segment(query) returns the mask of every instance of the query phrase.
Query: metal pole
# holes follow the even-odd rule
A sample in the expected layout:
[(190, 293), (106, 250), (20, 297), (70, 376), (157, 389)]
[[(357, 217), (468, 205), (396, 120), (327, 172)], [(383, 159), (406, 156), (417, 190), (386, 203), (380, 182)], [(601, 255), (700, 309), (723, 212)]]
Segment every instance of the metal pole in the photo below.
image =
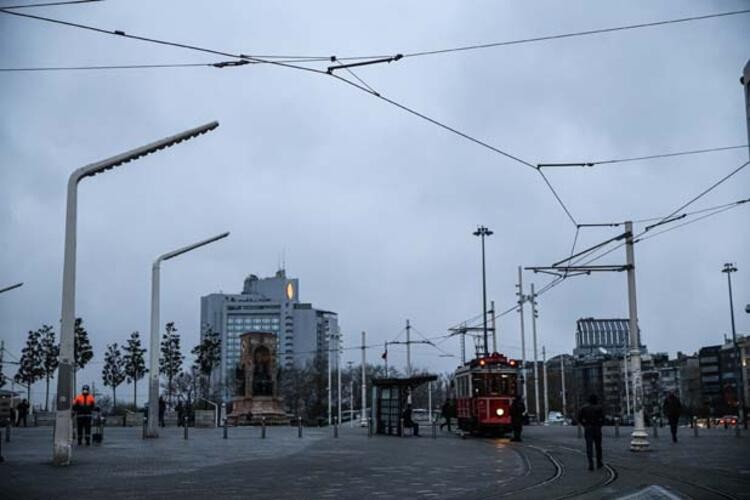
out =
[(495, 305), (494, 300), (490, 302), (491, 306), (491, 317), (492, 325), (491, 323), (492, 335), (492, 352), (498, 352), (497, 347), (497, 339), (496, 322)]
[[(740, 80), (740, 82), (744, 88), (746, 108), (746, 121), (748, 137), (748, 142), (750, 145), (750, 59), (743, 68), (743, 75)], [(750, 148), (748, 148), (748, 152), (750, 155)]]
[(228, 435), (227, 418), (225, 415), (223, 418), (223, 439), (228, 439)]
[(433, 420), (432, 407), (432, 386), (431, 381), (428, 381), (428, 417), (431, 422)]
[(525, 339), (524, 316), (524, 306), (525, 298), (523, 292), (522, 271), (522, 267), (518, 265), (518, 295), (519, 299), (518, 302), (519, 308), (520, 326), (521, 342), (522, 366), (521, 370), (523, 386), (523, 396), (524, 404), (528, 409), (528, 403), (527, 399), (528, 391), (526, 372), (526, 356)]
[(350, 366), (349, 373), (350, 371), (350, 385), (349, 383), (350, 389), (350, 409), (349, 414), (350, 412), (349, 426), (350, 428), (354, 426), (354, 386), (353, 373), (351, 367), (351, 362), (349, 362)]
[[(152, 264), (152, 285), (151, 308), (149, 368), (149, 407), (154, 411), (158, 411), (159, 399), (159, 362), (160, 352), (159, 335), (160, 313), (160, 265), (162, 261), (166, 261), (229, 236), (230, 232), (226, 232), (161, 255)], [(146, 437), (153, 438), (158, 438), (158, 419), (152, 417), (148, 423)], [(212, 383), (209, 379), (208, 384)], [(218, 417), (216, 422), (218, 426)]]
[(338, 420), (335, 416), (334, 419), (333, 428), (334, 434), (334, 438), (338, 438)]
[(488, 356), (488, 339), (487, 316), (486, 280), (485, 248), (485, 235), (487, 231), (483, 231), (481, 236), (482, 254), (482, 275), (483, 297), (483, 343), (485, 356)]
[(360, 426), (367, 424), (366, 407), (366, 334), (364, 330), (361, 335), (362, 340), (361, 353), (361, 413)]
[(341, 345), (340, 338), (340, 330), (337, 329), (336, 356), (337, 385), (337, 422), (340, 424), (342, 420), (342, 397), (341, 393), (342, 383), (341, 374), (340, 359), (341, 355), (340, 346)]
[(265, 417), (262, 417), (261, 420), (261, 438), (264, 439), (266, 438), (266, 421)]
[[(160, 296), (160, 264), (161, 260), (157, 259), (152, 266), (151, 309), (149, 367), (149, 400), (148, 398), (150, 412), (158, 411), (159, 387), (159, 334)], [(157, 419), (151, 418), (148, 423), (148, 428), (144, 430), (144, 437), (154, 438), (158, 438), (158, 425)]]
[(301, 417), (300, 417), (298, 417), (298, 438), (300, 438), (300, 440), (303, 436), (302, 419)]
[(626, 257), (629, 313), (629, 324), (632, 376), (634, 399), (633, 405), (634, 415), (634, 429), (631, 435), (630, 451), (645, 451), (649, 448), (648, 436), (645, 428), (643, 404), (643, 396), (640, 349), (640, 336), (637, 315), (636, 288), (632, 225), (632, 221), (627, 221), (625, 225), (626, 237)]
[(727, 273), (729, 297), (730, 313), (732, 332), (732, 338), (735, 358), (735, 381), (736, 391), (738, 398), (738, 421), (735, 427), (735, 433), (738, 438), (740, 435), (740, 424), (743, 423), (747, 429), (747, 424), (745, 414), (744, 387), (744, 378), (741, 363), (742, 358), (736, 336), (736, 332), (733, 302), (733, 297), (731, 277), (731, 273), (736, 272), (738, 268), (730, 263), (726, 263), (722, 272)]
[(59, 363), (57, 381), (56, 412), (53, 442), (53, 464), (58, 465), (69, 465), (72, 455), (72, 425), (71, 404), (74, 388), (74, 343), (77, 217), (77, 188), (80, 181), (126, 163), (210, 131), (219, 126), (215, 121), (160, 140), (93, 164), (87, 165), (74, 171), (68, 179), (66, 209), (61, 321)]
[(407, 365), (406, 372), (406, 376), (409, 377), (411, 376), (411, 355), (410, 350), (411, 352), (410, 332), (411, 328), (409, 318), (406, 321), (406, 359)]
[(188, 440), (188, 416), (186, 415), (184, 416), (183, 417), (183, 436), (184, 440)]
[(565, 371), (564, 354), (560, 354), (561, 372), (562, 397), (562, 412), (564, 416), (567, 415), (567, 405), (566, 394), (565, 375)]
[(545, 346), (542, 346), (543, 372), (543, 382), (544, 404), (544, 420), (546, 421), (549, 414), (549, 409), (548, 386), (547, 372), (546, 355), (546, 351)]
[(628, 358), (626, 352), (623, 357), (624, 372), (625, 390), (626, 412), (629, 417), (631, 415), (630, 394), (630, 385), (629, 381), (630, 377), (630, 372), (628, 368)]
[(328, 385), (328, 425), (332, 425), (332, 344), (331, 340), (333, 337), (333, 332), (330, 332), (328, 338), (327, 366), (328, 370), (328, 379), (327, 377)]
[(537, 422), (541, 422), (540, 415), (539, 384), (538, 356), (537, 345), (537, 336), (536, 319), (537, 315), (536, 302), (536, 298), (534, 285), (532, 282), (531, 287), (532, 326), (533, 352), (534, 389), (535, 401), (535, 407)]
[(461, 357), (461, 361), (462, 365), (466, 363), (465, 346), (465, 329), (462, 329), (460, 333), (460, 337)]

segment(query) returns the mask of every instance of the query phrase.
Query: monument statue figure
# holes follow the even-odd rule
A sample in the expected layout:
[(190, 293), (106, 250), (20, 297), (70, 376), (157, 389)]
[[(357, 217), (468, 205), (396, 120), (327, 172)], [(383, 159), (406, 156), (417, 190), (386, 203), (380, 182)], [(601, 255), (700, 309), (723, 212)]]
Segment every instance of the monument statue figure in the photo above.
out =
[(263, 420), (268, 424), (287, 424), (288, 420), (283, 409), (282, 402), (278, 395), (278, 376), (276, 348), (277, 342), (277, 335), (272, 332), (248, 332), (240, 335), (240, 360), (235, 372), (235, 382), (236, 390), (231, 413), (228, 418), (230, 424), (241, 425), (249, 425), (258, 424)]

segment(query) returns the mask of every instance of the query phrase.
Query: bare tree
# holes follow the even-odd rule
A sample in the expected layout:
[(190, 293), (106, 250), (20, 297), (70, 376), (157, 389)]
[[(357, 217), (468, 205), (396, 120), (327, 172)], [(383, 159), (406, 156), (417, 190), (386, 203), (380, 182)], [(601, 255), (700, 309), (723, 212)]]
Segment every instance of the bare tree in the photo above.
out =
[(134, 398), (133, 400), (134, 408), (137, 408), (137, 384), (138, 380), (142, 379), (147, 372), (145, 365), (145, 359), (144, 355), (147, 349), (141, 347), (141, 341), (139, 336), (139, 332), (135, 331), (131, 335), (123, 349), (124, 353), (124, 370), (128, 383), (133, 382), (134, 388)]
[(105, 354), (105, 359), (102, 371), (102, 377), (104, 385), (112, 388), (113, 393), (112, 398), (113, 410), (116, 412), (117, 407), (116, 388), (124, 382), (126, 378), (125, 365), (125, 360), (122, 354), (117, 343), (108, 345)]
[(180, 345), (180, 337), (173, 322), (166, 323), (166, 331), (162, 337), (161, 346), (161, 356), (159, 360), (159, 371), (167, 377), (167, 386), (168, 399), (170, 406), (172, 405), (173, 383), (174, 378), (181, 372), (184, 356), (181, 352)]
[(50, 380), (59, 364), (59, 344), (57, 344), (55, 337), (55, 333), (51, 325), (43, 325), (39, 331), (40, 335), (40, 345), (42, 360), (42, 371), (43, 369), (46, 384), (45, 393), (45, 411), (48, 411), (49, 405), (49, 390)]

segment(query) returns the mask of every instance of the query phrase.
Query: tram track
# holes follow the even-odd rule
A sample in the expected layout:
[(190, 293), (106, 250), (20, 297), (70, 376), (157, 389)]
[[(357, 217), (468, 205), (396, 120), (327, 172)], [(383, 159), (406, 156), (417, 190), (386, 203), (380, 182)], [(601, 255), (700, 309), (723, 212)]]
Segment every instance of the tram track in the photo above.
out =
[[(519, 495), (530, 491), (549, 486), (564, 478), (567, 473), (566, 467), (562, 460), (557, 457), (547, 449), (532, 445), (527, 445), (522, 448), (511, 447), (522, 459), (527, 465), (527, 472), (521, 477), (526, 477), (530, 474), (533, 467), (531, 462), (526, 455), (521, 450), (524, 448), (534, 450), (540, 454), (552, 465), (553, 469), (551, 474), (541, 480), (527, 486), (500, 494), (490, 496), (493, 498), (500, 498)], [(579, 489), (575, 489), (558, 496), (550, 497), (558, 500), (572, 498), (587, 494), (592, 493), (613, 483), (618, 477), (618, 472), (611, 464), (605, 464), (604, 469), (606, 476), (601, 480), (584, 488)]]
[[(661, 472), (647, 471), (647, 474), (677, 483), (681, 483), (690, 486), (690, 487), (704, 491), (716, 496), (729, 500), (739, 500), (739, 497), (735, 496), (730, 493), (708, 486), (703, 485), (667, 474)], [(617, 464), (618, 468), (639, 473), (644, 473), (643, 469)]]

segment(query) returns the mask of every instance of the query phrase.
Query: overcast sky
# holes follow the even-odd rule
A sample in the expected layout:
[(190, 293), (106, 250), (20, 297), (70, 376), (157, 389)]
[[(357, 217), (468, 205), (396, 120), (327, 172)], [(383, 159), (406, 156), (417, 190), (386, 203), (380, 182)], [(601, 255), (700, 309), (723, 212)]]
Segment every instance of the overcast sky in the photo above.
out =
[[(0, 334), (10, 352), (19, 357), (27, 331), (50, 323), (59, 330), (66, 181), (73, 169), (214, 119), (221, 123), (214, 132), (83, 182), (79, 188), (77, 312), (89, 330), (96, 355), (81, 378), (99, 383), (105, 345), (124, 341), (132, 331), (149, 332), (150, 264), (159, 254), (229, 229), (230, 238), (164, 264), (162, 271), (162, 321), (175, 320), (187, 352), (198, 340), (201, 295), (215, 292), (239, 293), (245, 275), (272, 276), (283, 253), (289, 275), (300, 279), (300, 299), (339, 313), (345, 344), (358, 344), (362, 329), (372, 344), (397, 337), (407, 317), (424, 336), (444, 335), (448, 327), (481, 313), (481, 243), (471, 234), (480, 223), (495, 231), (487, 241), (488, 296), (504, 311), (514, 303), (517, 265), (547, 265), (568, 255), (576, 230), (536, 172), (331, 78), (268, 65), (238, 67), (0, 73), (0, 287), (23, 280), (23, 288), (0, 295)], [(748, 14), (624, 32), (414, 58), (361, 68), (356, 73), (379, 92), (532, 163), (606, 159), (747, 143), (743, 91), (738, 79), (750, 53)], [(226, 2), (109, 0), (101, 3), (32, 9), (24, 12), (237, 53), (339, 56), (393, 54), (607, 27), (747, 8), (748, 1), (518, 2)], [(735, 261), (740, 271), (733, 276), (738, 331), (750, 332), (750, 299), (750, 203), (635, 246), (639, 321), (649, 351), (694, 351), (731, 333), (724, 262)], [(748, 150), (738, 149), (713, 154), (547, 172), (578, 222), (604, 222), (664, 216), (748, 159)], [(0, 14), (0, 68), (20, 67), (217, 62), (224, 58)], [(578, 317), (627, 317), (626, 276), (618, 273), (572, 278), (539, 298), (539, 342), (552, 354), (572, 351)], [(694, 210), (750, 197), (750, 167), (687, 209)], [(499, 319), (500, 351), (520, 357), (519, 317), (514, 312)], [(447, 372), (457, 364), (430, 347), (417, 346), (414, 365)], [(582, 229), (577, 245), (580, 249), (617, 234), (617, 228)], [(624, 263), (624, 248), (602, 259), (601, 263)], [(526, 283), (546, 284), (547, 277), (525, 273)], [(452, 338), (439, 346), (458, 355), (458, 341)], [(381, 347), (368, 351), (369, 361), (380, 361)], [(389, 362), (402, 366), (405, 356), (394, 352)]]

